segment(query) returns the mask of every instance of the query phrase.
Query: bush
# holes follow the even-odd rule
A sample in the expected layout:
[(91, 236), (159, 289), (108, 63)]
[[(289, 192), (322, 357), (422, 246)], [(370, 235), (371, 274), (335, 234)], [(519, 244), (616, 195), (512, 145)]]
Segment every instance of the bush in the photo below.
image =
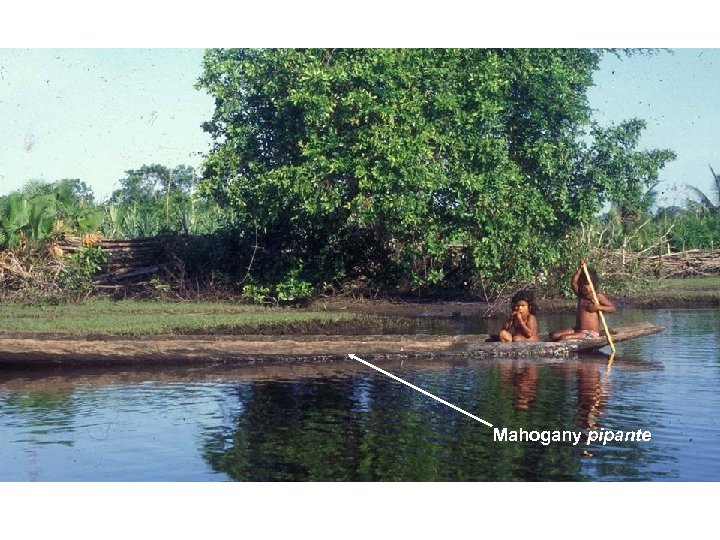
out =
[(88, 296), (94, 289), (94, 284), (92, 280), (92, 276), (101, 269), (101, 265), (107, 262), (107, 254), (100, 248), (96, 246), (88, 246), (66, 257), (65, 264), (58, 274), (57, 281), (63, 292), (71, 298), (83, 298)]
[(286, 280), (280, 283), (276, 287), (276, 295), (277, 301), (282, 303), (305, 302), (313, 295), (314, 290), (310, 282), (299, 279), (298, 272), (294, 271), (289, 274)]

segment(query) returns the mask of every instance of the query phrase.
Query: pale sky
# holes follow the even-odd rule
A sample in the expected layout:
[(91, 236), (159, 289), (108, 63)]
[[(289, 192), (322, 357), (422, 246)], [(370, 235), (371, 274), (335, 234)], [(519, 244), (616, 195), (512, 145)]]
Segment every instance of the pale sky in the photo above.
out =
[(690, 184), (700, 189), (712, 199), (713, 178), (709, 165), (720, 175), (720, 49), (692, 49), (686, 48), (652, 54), (618, 58), (613, 55), (606, 55), (595, 77), (595, 86), (589, 92), (590, 104), (596, 110), (595, 119), (604, 124), (634, 117), (646, 120), (647, 125), (641, 140), (641, 148), (667, 148), (675, 151), (678, 157), (661, 171), (658, 189), (663, 194), (664, 204), (682, 204), (687, 196), (684, 186)]
[[(31, 179), (54, 181), (64, 178), (79, 178), (90, 186), (99, 200), (109, 196), (126, 170), (153, 163), (199, 166), (211, 140), (201, 129), (201, 123), (212, 118), (213, 99), (193, 86), (201, 72), (203, 49), (0, 49), (0, 196), (21, 187)], [(717, 133), (720, 128), (720, 49), (676, 49), (673, 54), (666, 52), (618, 59), (610, 54), (605, 57), (589, 95), (598, 120), (604, 124), (638, 116), (648, 121), (641, 146), (652, 148), (671, 148), (679, 157), (661, 173), (665, 204), (682, 203), (686, 194), (677, 190), (689, 183), (711, 194), (712, 178), (708, 164), (720, 173), (720, 146)]]
[(110, 194), (125, 171), (147, 164), (158, 163), (173, 167), (180, 164), (199, 166), (202, 154), (208, 150), (210, 139), (201, 129), (201, 123), (212, 118), (213, 102), (210, 96), (192, 87), (201, 73), (202, 49), (2, 49), (0, 53), (0, 115), (3, 125), (0, 131), (0, 195), (19, 188), (32, 178), (53, 181), (65, 178), (78, 178), (88, 184), (100, 200)]

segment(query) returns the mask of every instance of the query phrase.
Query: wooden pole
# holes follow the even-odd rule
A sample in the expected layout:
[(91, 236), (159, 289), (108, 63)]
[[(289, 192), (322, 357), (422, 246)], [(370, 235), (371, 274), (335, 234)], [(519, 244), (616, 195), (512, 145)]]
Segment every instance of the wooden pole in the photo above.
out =
[[(614, 357), (616, 350), (603, 314), (601, 311), (598, 311), (599, 316), (601, 321), (609, 344), (612, 352), (612, 357)], [(585, 263), (583, 263), (583, 270), (587, 281), (590, 287), (594, 303), (598, 306), (600, 305), (594, 286)]]
[(165, 225), (167, 229), (169, 220), (169, 199), (171, 187), (172, 175), (172, 169), (168, 169), (168, 177), (166, 197), (166, 204), (165, 221)]

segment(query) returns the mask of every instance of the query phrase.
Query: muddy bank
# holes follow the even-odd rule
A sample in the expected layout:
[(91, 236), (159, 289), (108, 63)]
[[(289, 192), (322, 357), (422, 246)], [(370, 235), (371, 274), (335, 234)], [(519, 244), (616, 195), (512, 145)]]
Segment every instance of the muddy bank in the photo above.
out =
[[(472, 301), (465, 302), (455, 301), (391, 300), (364, 300), (331, 299), (314, 301), (309, 307), (317, 310), (342, 311), (387, 317), (426, 317), (457, 318), (471, 316), (476, 317), (501, 318), (507, 315), (506, 306), (496, 306), (495, 310), (491, 310), (492, 304), (486, 302)], [(710, 307), (720, 307), (720, 290), (713, 289), (685, 294), (631, 295), (610, 296), (618, 308), (645, 309), (659, 309)], [(573, 313), (576, 307), (576, 299), (543, 299), (538, 301), (538, 310), (542, 313)]]

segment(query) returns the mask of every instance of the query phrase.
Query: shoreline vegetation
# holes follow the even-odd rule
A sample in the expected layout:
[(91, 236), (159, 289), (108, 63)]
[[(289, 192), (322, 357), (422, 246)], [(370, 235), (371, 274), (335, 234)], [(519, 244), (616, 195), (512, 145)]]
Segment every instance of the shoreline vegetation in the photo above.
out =
[[(207, 49), (196, 86), (214, 99), (215, 109), (202, 127), (213, 140), (199, 167), (146, 162), (122, 172), (108, 198), (100, 201), (82, 178), (31, 179), (19, 190), (0, 196), (0, 304), (7, 303), (0, 332), (61, 332), (77, 335), (212, 335), (246, 333), (351, 332), (364, 325), (388, 333), (412, 327), (409, 317), (491, 316), (506, 312), (510, 294), (531, 287), (544, 313), (574, 309), (568, 284), (577, 260), (586, 259), (602, 278), (602, 291), (623, 305), (644, 307), (718, 305), (717, 282), (694, 288), (659, 279), (720, 275), (720, 176), (708, 165), (714, 182), (712, 193), (693, 189), (668, 196), (678, 188), (660, 185), (660, 171), (677, 157), (672, 149), (639, 147), (647, 121), (633, 117), (606, 127), (595, 118), (587, 96), (603, 55), (651, 54), (640, 50), (566, 49)], [(104, 298), (136, 302), (110, 304)]]
[[(415, 298), (409, 299), (358, 299), (347, 297), (318, 298), (304, 307), (266, 307), (220, 301), (114, 300), (93, 298), (81, 303), (53, 305), (26, 305), (15, 303), (0, 304), (0, 336), (7, 337), (60, 336), (81, 339), (92, 337), (101, 339), (116, 336), (224, 336), (258, 334), (273, 335), (333, 334), (338, 335), (356, 333), (358, 328), (375, 329), (384, 333), (401, 333), (412, 326), (413, 319), (430, 317), (441, 318), (481, 317), (496, 318), (504, 312), (505, 305), (494, 305), (489, 303)], [(640, 292), (613, 297), (620, 308), (696, 308), (720, 306), (720, 277), (686, 279), (666, 279), (651, 283)], [(539, 301), (540, 313), (572, 312), (576, 307), (573, 299), (545, 299)]]

